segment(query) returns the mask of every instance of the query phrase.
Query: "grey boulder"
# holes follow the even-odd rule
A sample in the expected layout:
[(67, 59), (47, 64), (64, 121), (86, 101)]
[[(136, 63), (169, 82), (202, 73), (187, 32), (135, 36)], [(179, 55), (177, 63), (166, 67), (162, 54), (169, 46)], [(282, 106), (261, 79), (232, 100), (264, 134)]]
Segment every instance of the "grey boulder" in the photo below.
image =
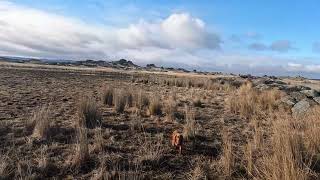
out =
[(301, 91), (301, 93), (305, 94), (306, 96), (312, 98), (320, 96), (319, 92), (313, 89), (311, 90), (305, 90)]
[(295, 105), (296, 103), (296, 101), (293, 97), (289, 96), (285, 96), (281, 98), (280, 101), (287, 105), (291, 106), (291, 107)]
[(311, 105), (310, 101), (308, 99), (304, 99), (295, 104), (291, 110), (294, 117), (301, 117), (303, 115), (310, 109)]
[(314, 97), (313, 100), (319, 104), (320, 104), (320, 96), (318, 97)]
[(292, 92), (288, 94), (290, 95), (290, 96), (295, 99), (295, 101), (299, 102), (300, 101), (307, 98), (307, 97), (304, 93), (298, 92)]

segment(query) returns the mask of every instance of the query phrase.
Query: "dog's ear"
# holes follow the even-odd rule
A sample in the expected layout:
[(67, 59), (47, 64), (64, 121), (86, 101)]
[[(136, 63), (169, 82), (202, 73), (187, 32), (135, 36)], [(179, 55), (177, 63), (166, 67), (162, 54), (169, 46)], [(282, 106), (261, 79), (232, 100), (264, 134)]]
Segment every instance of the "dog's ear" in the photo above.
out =
[(175, 134), (172, 134), (171, 139), (171, 143), (173, 147), (175, 144)]

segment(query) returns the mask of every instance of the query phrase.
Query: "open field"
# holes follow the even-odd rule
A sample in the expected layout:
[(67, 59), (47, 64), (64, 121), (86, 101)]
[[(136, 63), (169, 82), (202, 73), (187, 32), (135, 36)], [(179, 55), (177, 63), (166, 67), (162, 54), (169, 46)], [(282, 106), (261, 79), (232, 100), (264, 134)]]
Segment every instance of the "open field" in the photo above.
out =
[[(233, 76), (213, 76), (167, 73), (158, 73), (133, 71), (127, 72), (112, 69), (104, 70), (97, 70), (78, 68), (59, 68), (55, 66), (32, 66), (24, 67), (13, 64), (0, 64), (0, 179), (41, 179), (46, 178), (69, 179), (318, 179), (320, 171), (320, 139), (320, 111), (315, 97), (303, 94), (304, 89), (296, 90), (294, 80), (275, 80), (271, 83), (261, 82), (257, 79), (250, 80)], [(176, 130), (182, 134), (184, 140), (181, 154), (170, 144), (171, 134)], [(304, 100), (310, 104), (303, 117), (298, 111), (293, 117), (291, 107)], [(294, 104), (284, 103), (283, 97), (293, 97)], [(258, 88), (262, 83), (269, 88)], [(317, 81), (311, 81), (318, 87)]]

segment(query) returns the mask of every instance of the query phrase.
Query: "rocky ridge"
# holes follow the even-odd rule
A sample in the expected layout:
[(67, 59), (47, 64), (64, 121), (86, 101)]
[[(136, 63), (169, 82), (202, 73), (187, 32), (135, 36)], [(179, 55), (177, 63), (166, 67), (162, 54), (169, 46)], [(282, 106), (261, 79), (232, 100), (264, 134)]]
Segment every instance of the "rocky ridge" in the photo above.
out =
[(260, 90), (266, 90), (274, 88), (284, 91), (287, 95), (285, 96), (281, 99), (281, 103), (283, 103), (291, 107), (292, 114), (296, 117), (300, 117), (304, 115), (309, 109), (316, 105), (320, 105), (320, 93), (318, 90), (310, 88), (311, 87), (300, 85), (292, 85), (284, 82), (282, 79), (273, 77), (272, 78), (268, 77), (262, 77), (260, 78), (252, 79), (252, 81), (255, 87)]

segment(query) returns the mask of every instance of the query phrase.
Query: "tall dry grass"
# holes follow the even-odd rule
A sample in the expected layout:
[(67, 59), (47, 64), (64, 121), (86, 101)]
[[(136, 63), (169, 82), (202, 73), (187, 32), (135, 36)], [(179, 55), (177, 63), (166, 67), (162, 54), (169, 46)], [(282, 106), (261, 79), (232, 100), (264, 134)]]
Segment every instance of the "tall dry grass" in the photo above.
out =
[(279, 90), (273, 89), (272, 90), (260, 91), (254, 88), (252, 84), (253, 83), (248, 82), (244, 84), (239, 88), (239, 89), (232, 94), (230, 98), (227, 99), (227, 104), (231, 112), (236, 114), (239, 113), (241, 117), (249, 119), (257, 115), (268, 115), (279, 108), (279, 98), (280, 100), (282, 94)]
[(32, 171), (32, 164), (31, 160), (25, 158), (21, 158), (21, 160), (20, 158), (16, 164), (16, 170), (14, 179), (35, 179), (35, 177)]
[(148, 136), (145, 136), (141, 143), (141, 144), (140, 148), (137, 153), (139, 162), (150, 162), (153, 164), (158, 164), (161, 159), (162, 159), (164, 154), (166, 150), (165, 148), (166, 148), (163, 144), (163, 137), (159, 136), (154, 139)]
[(173, 122), (175, 120), (177, 111), (177, 105), (175, 95), (171, 95), (173, 96), (170, 96), (166, 102), (166, 105), (164, 109), (166, 116), (166, 121), (171, 122)]
[(157, 116), (163, 115), (162, 114), (162, 105), (159, 97), (153, 97), (153, 99), (152, 97), (149, 105), (149, 109), (150, 115)]
[(47, 139), (49, 135), (50, 131), (50, 125), (51, 121), (50, 116), (50, 108), (46, 106), (44, 106), (34, 112), (32, 117), (30, 121), (33, 125), (34, 127), (32, 136), (38, 138), (43, 139)]
[(10, 157), (6, 154), (1, 152), (0, 155), (0, 179), (9, 179), (9, 177), (13, 172), (13, 168), (10, 161), (11, 161)]
[(134, 94), (134, 90), (130, 89), (126, 94), (125, 96), (126, 100), (126, 107), (129, 108), (133, 107), (134, 97), (133, 92)]
[(189, 180), (194, 180), (211, 179), (215, 179), (211, 174), (211, 167), (212, 165), (207, 161), (209, 160), (203, 157), (198, 157), (195, 162), (192, 162), (193, 165), (194, 163), (194, 167), (191, 168), (190, 172), (187, 172), (183, 178)]
[[(299, 119), (293, 118), (291, 114), (279, 105), (279, 100), (283, 94), (279, 91), (274, 89), (270, 90), (261, 91), (254, 89), (251, 83), (243, 84), (228, 101), (229, 109), (235, 113), (239, 113), (241, 117), (249, 119), (253, 127), (253, 135), (247, 140), (247, 144), (243, 148), (243, 164), (247, 171), (248, 176), (254, 179), (269, 179), (274, 180), (278, 179), (291, 180), (320, 178), (316, 176), (320, 171), (320, 137), (320, 108), (318, 107), (311, 110), (303, 117)], [(223, 147), (224, 151), (229, 148)]]
[(101, 152), (103, 149), (104, 144), (103, 129), (100, 127), (99, 127), (95, 129), (94, 140), (93, 151)]
[[(286, 112), (277, 112), (275, 118), (272, 120), (271, 133), (267, 143), (260, 143), (260, 147), (256, 145), (255, 140), (248, 140), (248, 143), (245, 148), (244, 154), (246, 161), (247, 172), (255, 179), (269, 179), (273, 180), (280, 179), (288, 180), (311, 179), (317, 179), (317, 173), (319, 173), (320, 161), (319, 162), (320, 144), (319, 138), (320, 132), (320, 108), (317, 107), (309, 111), (309, 112), (306, 116), (300, 119), (296, 119)], [(257, 137), (261, 135), (253, 135)]]
[(139, 163), (133, 160), (126, 160), (125, 158), (118, 154), (112, 153), (104, 153), (99, 160), (99, 168), (95, 171), (93, 172), (93, 176), (89, 179), (94, 180), (100, 180), (119, 179), (119, 180), (126, 179), (135, 180), (146, 179), (146, 174)]
[(110, 87), (106, 88), (103, 90), (102, 98), (103, 100), (103, 103), (109, 106), (112, 106), (113, 105), (114, 89)]
[(183, 135), (184, 139), (188, 140), (194, 138), (196, 134), (196, 126), (195, 115), (195, 111), (189, 107), (187, 105), (185, 108), (185, 124), (183, 126)]
[(76, 126), (77, 134), (76, 138), (77, 142), (75, 151), (75, 155), (73, 158), (72, 165), (75, 166), (80, 166), (88, 160), (89, 156), (89, 143), (87, 133), (88, 131), (86, 125), (85, 127), (85, 123), (80, 123), (85, 121), (85, 116), (80, 116), (77, 118), (79, 118), (78, 122), (81, 122)]
[(127, 101), (125, 92), (122, 90), (118, 90), (120, 91), (115, 92), (114, 99), (113, 98), (114, 104), (114, 110), (118, 113), (123, 113), (125, 110), (126, 105)]
[(49, 162), (47, 153), (48, 149), (48, 146), (47, 145), (43, 145), (40, 149), (40, 153), (37, 156), (35, 160), (36, 160), (38, 169), (43, 173), (47, 170)]
[(80, 100), (78, 108), (78, 115), (82, 118), (77, 119), (84, 122), (77, 122), (80, 123), (84, 123), (86, 127), (91, 128), (93, 128), (97, 126), (100, 126), (101, 124), (102, 117), (100, 111), (99, 111), (97, 103), (94, 98), (90, 97), (85, 97)]
[(219, 163), (222, 168), (222, 172), (223, 172), (225, 177), (231, 177), (234, 169), (235, 159), (234, 159), (232, 142), (232, 138), (225, 129), (224, 131), (223, 129), (222, 138), (223, 143), (222, 146), (222, 153), (220, 157)]
[(140, 90), (137, 94), (135, 102), (136, 112), (136, 114), (141, 115), (141, 114), (144, 110), (144, 109), (148, 107), (150, 103), (150, 101), (147, 95), (141, 90)]

